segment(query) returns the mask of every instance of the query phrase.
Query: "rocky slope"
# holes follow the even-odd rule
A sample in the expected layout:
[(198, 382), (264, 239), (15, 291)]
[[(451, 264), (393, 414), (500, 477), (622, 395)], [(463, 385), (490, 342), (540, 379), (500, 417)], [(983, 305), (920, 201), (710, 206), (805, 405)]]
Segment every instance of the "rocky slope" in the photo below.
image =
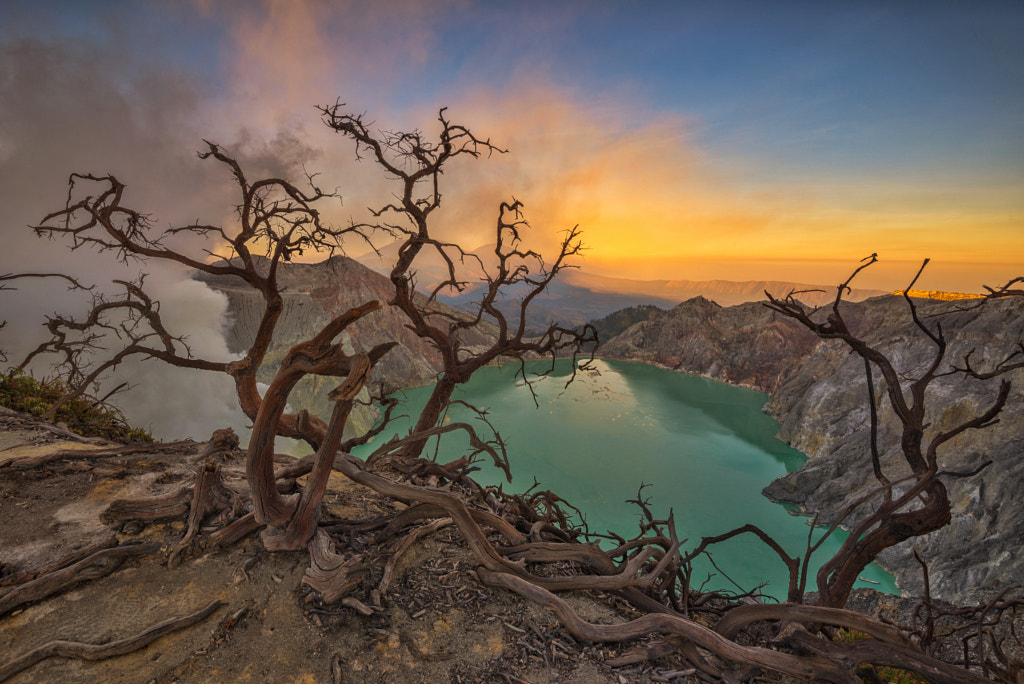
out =
[[(371, 377), (371, 385), (380, 382), (399, 388), (418, 386), (433, 382), (441, 367), (438, 353), (428, 342), (418, 337), (406, 327), (406, 319), (400, 310), (386, 304), (394, 294), (390, 280), (347, 257), (337, 256), (317, 264), (290, 263), (280, 266), (279, 281), (284, 288), (285, 307), (277, 326), (277, 335), (260, 373), (261, 380), (269, 383), (280, 360), (291, 346), (316, 334), (329, 320), (353, 307), (376, 299), (383, 304), (382, 308), (354, 324), (342, 334), (340, 339), (348, 353), (367, 351), (376, 345), (391, 341), (400, 342), (376, 366)], [(196, 273), (195, 277), (228, 296), (230, 323), (224, 334), (230, 350), (238, 354), (248, 348), (255, 336), (263, 311), (263, 300), (259, 294), (235, 278), (216, 278)], [(325, 419), (330, 417), (331, 407), (326, 395), (338, 383), (332, 378), (308, 377), (302, 380), (289, 397), (289, 405), (296, 410), (304, 408)], [(362, 430), (373, 424), (379, 414), (373, 407), (357, 406), (349, 422), (349, 431)], [(463, 337), (464, 346), (471, 348), (488, 343), (485, 333), (469, 331)]]
[[(830, 522), (856, 494), (873, 483), (868, 446), (869, 428), (863, 363), (838, 341), (821, 341), (762, 306), (751, 303), (725, 309), (698, 297), (653, 320), (638, 323), (602, 347), (603, 355), (644, 361), (768, 391), (772, 396), (765, 409), (782, 423), (779, 436), (811, 458), (801, 470), (777, 480), (764, 491), (773, 499), (794, 503)], [(879, 560), (896, 573), (902, 587), (913, 594), (923, 591), (922, 573), (911, 555), (915, 547), (929, 563), (933, 594), (946, 599), (970, 600), (1024, 580), (1024, 557), (1018, 553), (1024, 517), (1024, 370), (1009, 374), (1014, 388), (998, 424), (983, 430), (973, 430), (944, 445), (939, 454), (944, 470), (969, 471), (990, 458), (994, 464), (972, 478), (945, 477), (954, 509), (952, 523), (942, 530), (892, 549)], [(1006, 357), (1024, 337), (1024, 301), (1018, 298), (991, 302), (978, 309), (957, 312), (955, 302), (919, 301), (921, 315), (933, 326), (940, 320), (949, 342), (948, 362), (958, 362), (973, 348), (972, 362), (984, 368)], [(906, 377), (921, 373), (935, 346), (914, 327), (902, 298), (887, 296), (845, 306), (844, 315), (856, 334), (888, 355)], [(985, 410), (996, 394), (998, 381), (981, 382), (950, 376), (933, 383), (928, 398), (931, 435)], [(883, 462), (892, 472), (899, 472), (898, 426), (881, 402), (882, 424), (879, 436)]]
[(666, 313), (653, 313), (649, 320), (639, 322), (600, 347), (601, 355), (650, 363), (768, 392), (774, 392), (797, 364), (818, 344), (817, 338), (796, 323), (753, 301), (732, 307), (723, 307), (703, 297), (697, 297), (680, 304)]

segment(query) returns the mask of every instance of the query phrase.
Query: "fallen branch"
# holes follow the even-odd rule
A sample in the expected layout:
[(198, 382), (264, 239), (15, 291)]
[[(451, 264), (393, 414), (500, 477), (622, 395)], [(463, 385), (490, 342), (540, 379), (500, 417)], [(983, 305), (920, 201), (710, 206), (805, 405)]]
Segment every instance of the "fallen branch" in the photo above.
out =
[(28, 470), (57, 460), (68, 459), (84, 460), (141, 453), (158, 453), (166, 451), (172, 451), (196, 445), (192, 440), (186, 440), (161, 444), (146, 444), (132, 445), (114, 448), (104, 448), (85, 450), (64, 449), (35, 456), (28, 456), (11, 459), (0, 464), (0, 472)]
[(105, 644), (91, 644), (79, 642), (57, 640), (49, 642), (32, 650), (0, 667), (0, 681), (4, 681), (43, 660), (53, 657), (76, 658), (92, 661), (98, 661), (127, 654), (142, 649), (164, 635), (190, 627), (204, 620), (225, 604), (217, 599), (199, 611), (190, 615), (173, 618), (163, 621), (134, 636)]
[(19, 606), (43, 598), (68, 588), (80, 582), (105, 576), (111, 574), (128, 558), (145, 556), (158, 552), (161, 547), (158, 543), (123, 545), (99, 551), (76, 563), (20, 585), (16, 586), (0, 595), (0, 617)]

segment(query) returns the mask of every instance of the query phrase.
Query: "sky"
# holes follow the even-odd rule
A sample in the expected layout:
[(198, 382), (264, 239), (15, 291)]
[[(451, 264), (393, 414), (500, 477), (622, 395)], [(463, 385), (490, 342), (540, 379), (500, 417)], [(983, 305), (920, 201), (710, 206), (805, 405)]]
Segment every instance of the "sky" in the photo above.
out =
[(233, 198), (223, 172), (193, 156), (207, 138), (229, 147), (255, 173), (316, 171), (343, 196), (329, 215), (338, 222), (388, 201), (393, 188), (371, 164), (356, 162), (351, 144), (323, 128), (314, 106), (340, 100), (384, 129), (435, 132), (438, 109), (510, 151), (504, 155), (456, 164), (446, 175), (445, 208), (436, 229), (470, 248), (490, 242), (497, 205), (512, 196), (525, 203), (533, 244), (550, 253), (560, 232), (579, 224), (587, 247), (581, 266), (587, 272), (614, 277), (839, 282), (868, 254), (877, 253), (881, 262), (857, 279), (860, 286), (894, 289), (906, 284), (924, 257), (933, 260), (919, 284), (930, 289), (974, 291), (1024, 273), (1024, 40), (1024, 3), (1013, 2), (736, 2), (361, 2), (302, 0), (158, 2), (4, 0), (0, 37), (0, 198), (5, 206), (2, 229), (10, 247), (0, 259), (0, 270), (53, 259), (56, 245), (31, 240), (25, 227), (61, 205), (70, 171), (114, 172), (138, 206), (167, 226), (194, 220), (229, 224)]

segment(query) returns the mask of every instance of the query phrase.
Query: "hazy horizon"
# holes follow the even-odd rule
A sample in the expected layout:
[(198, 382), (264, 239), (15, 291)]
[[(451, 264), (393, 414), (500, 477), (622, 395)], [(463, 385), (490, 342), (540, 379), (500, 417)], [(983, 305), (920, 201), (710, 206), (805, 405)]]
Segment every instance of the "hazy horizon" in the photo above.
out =
[[(644, 259), (635, 263), (625, 260), (606, 263), (588, 258), (585, 253), (574, 262), (578, 268), (565, 272), (568, 279), (575, 272), (603, 278), (642, 281), (713, 281), (750, 282), (773, 281), (833, 287), (846, 280), (861, 263), (859, 259), (799, 260), (769, 259), (742, 261), (668, 259)], [(924, 269), (914, 289), (969, 293), (985, 293), (984, 286), (999, 287), (1024, 272), (1024, 265), (1015, 263), (973, 264), (941, 262), (932, 260)], [(883, 259), (860, 273), (851, 285), (857, 289), (879, 290), (889, 292), (904, 289), (921, 269), (923, 260), (911, 261), (887, 261)], [(397, 242), (379, 245), (380, 256), (370, 249), (349, 251), (346, 255), (385, 273), (391, 262), (385, 263)], [(479, 254), (493, 250), (493, 244), (480, 246), (470, 251)], [(306, 262), (321, 261), (318, 255), (300, 259)], [(427, 260), (434, 261), (428, 253)]]
[[(830, 259), (826, 260), (775, 260), (719, 262), (712, 261), (698, 262), (681, 260), (667, 263), (650, 260), (635, 266), (621, 263), (605, 271), (598, 262), (584, 270), (604, 277), (643, 280), (691, 280), (695, 281), (724, 280), (737, 282), (752, 281), (776, 281), (829, 286), (836, 286), (845, 280), (859, 264), (859, 260)], [(1024, 272), (1021, 265), (1014, 263), (972, 264), (930, 261), (913, 289), (980, 294), (985, 292), (984, 286), (999, 287)], [(911, 283), (923, 261), (880, 261), (859, 274), (851, 284), (854, 288), (890, 291), (902, 290)]]

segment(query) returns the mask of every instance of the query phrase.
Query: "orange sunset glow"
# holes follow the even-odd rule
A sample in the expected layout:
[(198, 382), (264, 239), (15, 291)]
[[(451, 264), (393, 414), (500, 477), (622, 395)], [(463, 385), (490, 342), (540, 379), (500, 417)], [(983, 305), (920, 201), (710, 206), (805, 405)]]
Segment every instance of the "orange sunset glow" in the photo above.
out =
[[(0, 121), (0, 152), (10, 232), (35, 221), (60, 195), (60, 184), (70, 170), (110, 169), (126, 179), (135, 198), (166, 225), (196, 219), (231, 222), (222, 182), (191, 156), (204, 139), (216, 140), (265, 171), (299, 176), (309, 171), (343, 198), (326, 211), (337, 224), (365, 217), (364, 208), (385, 204), (394, 188), (355, 161), (352, 149), (321, 126), (314, 106), (341, 99), (384, 130), (435, 129), (438, 109), (509, 152), (452, 166), (445, 178), (443, 211), (437, 215), (440, 233), (471, 248), (489, 243), (499, 202), (515, 197), (525, 204), (532, 246), (550, 253), (562, 231), (579, 224), (587, 249), (579, 267), (607, 277), (756, 280), (769, 279), (830, 284), (842, 279), (862, 257), (876, 252), (881, 262), (858, 278), (863, 287), (899, 289), (926, 257), (933, 260), (920, 283), (929, 289), (976, 291), (1024, 272), (1024, 56), (1012, 32), (1023, 14), (1004, 3), (982, 3), (972, 10), (898, 3), (876, 8), (851, 6), (790, 9), (786, 4), (760, 3), (574, 3), (513, 7), (461, 2), (360, 4), (306, 0), (239, 4), (201, 2), (145, 7), (116, 2), (98, 3), (112, 11), (90, 11), (70, 2), (14, 3), (4, 30), (6, 82)], [(961, 40), (959, 30), (968, 21), (985, 41)], [(36, 15), (45, 5), (58, 17), (46, 30)], [(29, 263), (40, 260), (29, 242), (22, 255)]]

